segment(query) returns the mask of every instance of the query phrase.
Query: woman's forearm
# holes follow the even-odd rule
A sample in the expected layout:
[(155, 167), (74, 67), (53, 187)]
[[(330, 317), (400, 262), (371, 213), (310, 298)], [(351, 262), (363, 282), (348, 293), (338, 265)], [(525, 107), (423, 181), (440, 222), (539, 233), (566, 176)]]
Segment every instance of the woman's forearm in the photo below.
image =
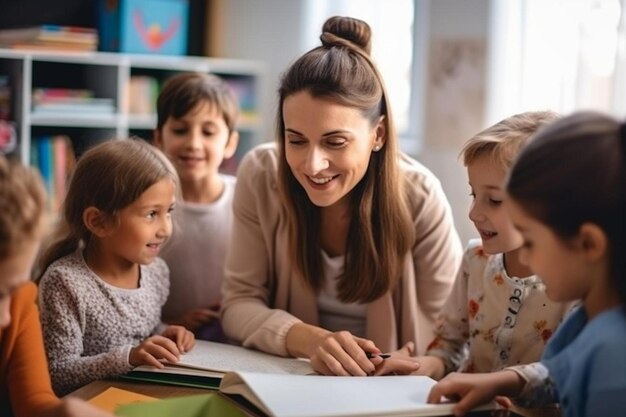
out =
[(304, 323), (296, 323), (289, 330), (286, 337), (286, 347), (289, 354), (294, 357), (304, 357), (309, 358), (313, 355), (314, 351), (319, 344), (319, 341), (326, 337), (330, 332), (319, 327)]

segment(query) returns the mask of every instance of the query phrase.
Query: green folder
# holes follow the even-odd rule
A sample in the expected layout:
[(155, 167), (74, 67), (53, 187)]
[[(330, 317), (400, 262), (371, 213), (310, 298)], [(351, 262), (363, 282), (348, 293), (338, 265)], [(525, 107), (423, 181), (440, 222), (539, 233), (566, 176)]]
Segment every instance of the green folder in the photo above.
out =
[(115, 416), (126, 417), (169, 417), (173, 416), (180, 417), (246, 417), (246, 414), (229, 401), (221, 397), (215, 393), (210, 393), (183, 397), (170, 398), (162, 400), (143, 403), (137, 403), (120, 406), (115, 412)]
[(185, 386), (190, 387), (217, 390), (220, 384), (221, 378), (179, 374), (151, 372), (132, 371), (120, 377), (121, 379), (164, 384), (171, 385)]

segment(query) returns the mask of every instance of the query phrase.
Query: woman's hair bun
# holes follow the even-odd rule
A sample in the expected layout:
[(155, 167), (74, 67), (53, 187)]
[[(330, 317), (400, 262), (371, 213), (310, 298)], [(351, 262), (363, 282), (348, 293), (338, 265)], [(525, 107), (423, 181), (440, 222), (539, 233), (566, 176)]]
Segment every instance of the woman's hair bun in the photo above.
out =
[(334, 46), (348, 46), (357, 47), (369, 55), (371, 50), (371, 28), (366, 22), (355, 18), (339, 16), (335, 16), (326, 20), (323, 26), (320, 38), (323, 46), (327, 47)]

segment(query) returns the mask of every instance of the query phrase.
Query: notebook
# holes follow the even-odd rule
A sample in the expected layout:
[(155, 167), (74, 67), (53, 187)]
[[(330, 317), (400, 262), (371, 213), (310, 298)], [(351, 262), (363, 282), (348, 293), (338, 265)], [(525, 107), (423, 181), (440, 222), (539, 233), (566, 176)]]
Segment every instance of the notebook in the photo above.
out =
[[(282, 375), (247, 372), (230, 372), (225, 375), (219, 387), (219, 391), (234, 401), (239, 402), (241, 397), (251, 403), (265, 414), (272, 417), (326, 417), (377, 416), (407, 417), (426, 416), (443, 416), (452, 414), (453, 403), (437, 404), (427, 404), (426, 399), (431, 388), (437, 382), (427, 376), (387, 376), (347, 377), (312, 375)], [(495, 403), (478, 408), (473, 411), (491, 410), (495, 408)]]
[(121, 378), (127, 379), (162, 383), (212, 389), (217, 389), (225, 373), (232, 371), (250, 372), (281, 375), (296, 374), (300, 375), (315, 374), (308, 360), (302, 359), (280, 357), (262, 352), (228, 344), (197, 340), (194, 348), (189, 352), (182, 355), (179, 362), (175, 364), (166, 363), (164, 368), (160, 369), (152, 366), (143, 365), (135, 368)]

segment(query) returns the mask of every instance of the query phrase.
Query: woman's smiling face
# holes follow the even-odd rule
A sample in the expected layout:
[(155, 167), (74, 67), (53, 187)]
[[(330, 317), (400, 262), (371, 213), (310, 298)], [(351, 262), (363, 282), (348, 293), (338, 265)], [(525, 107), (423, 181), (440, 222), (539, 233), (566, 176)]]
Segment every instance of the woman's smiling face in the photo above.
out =
[(383, 145), (384, 129), (382, 121), (374, 125), (357, 109), (338, 104), (326, 99), (314, 98), (305, 90), (286, 97), (283, 104), (284, 131), (286, 160), (294, 176), (304, 189), (312, 203), (319, 207), (329, 207), (346, 200), (345, 198), (363, 178), (369, 165), (372, 153), (378, 150)]

